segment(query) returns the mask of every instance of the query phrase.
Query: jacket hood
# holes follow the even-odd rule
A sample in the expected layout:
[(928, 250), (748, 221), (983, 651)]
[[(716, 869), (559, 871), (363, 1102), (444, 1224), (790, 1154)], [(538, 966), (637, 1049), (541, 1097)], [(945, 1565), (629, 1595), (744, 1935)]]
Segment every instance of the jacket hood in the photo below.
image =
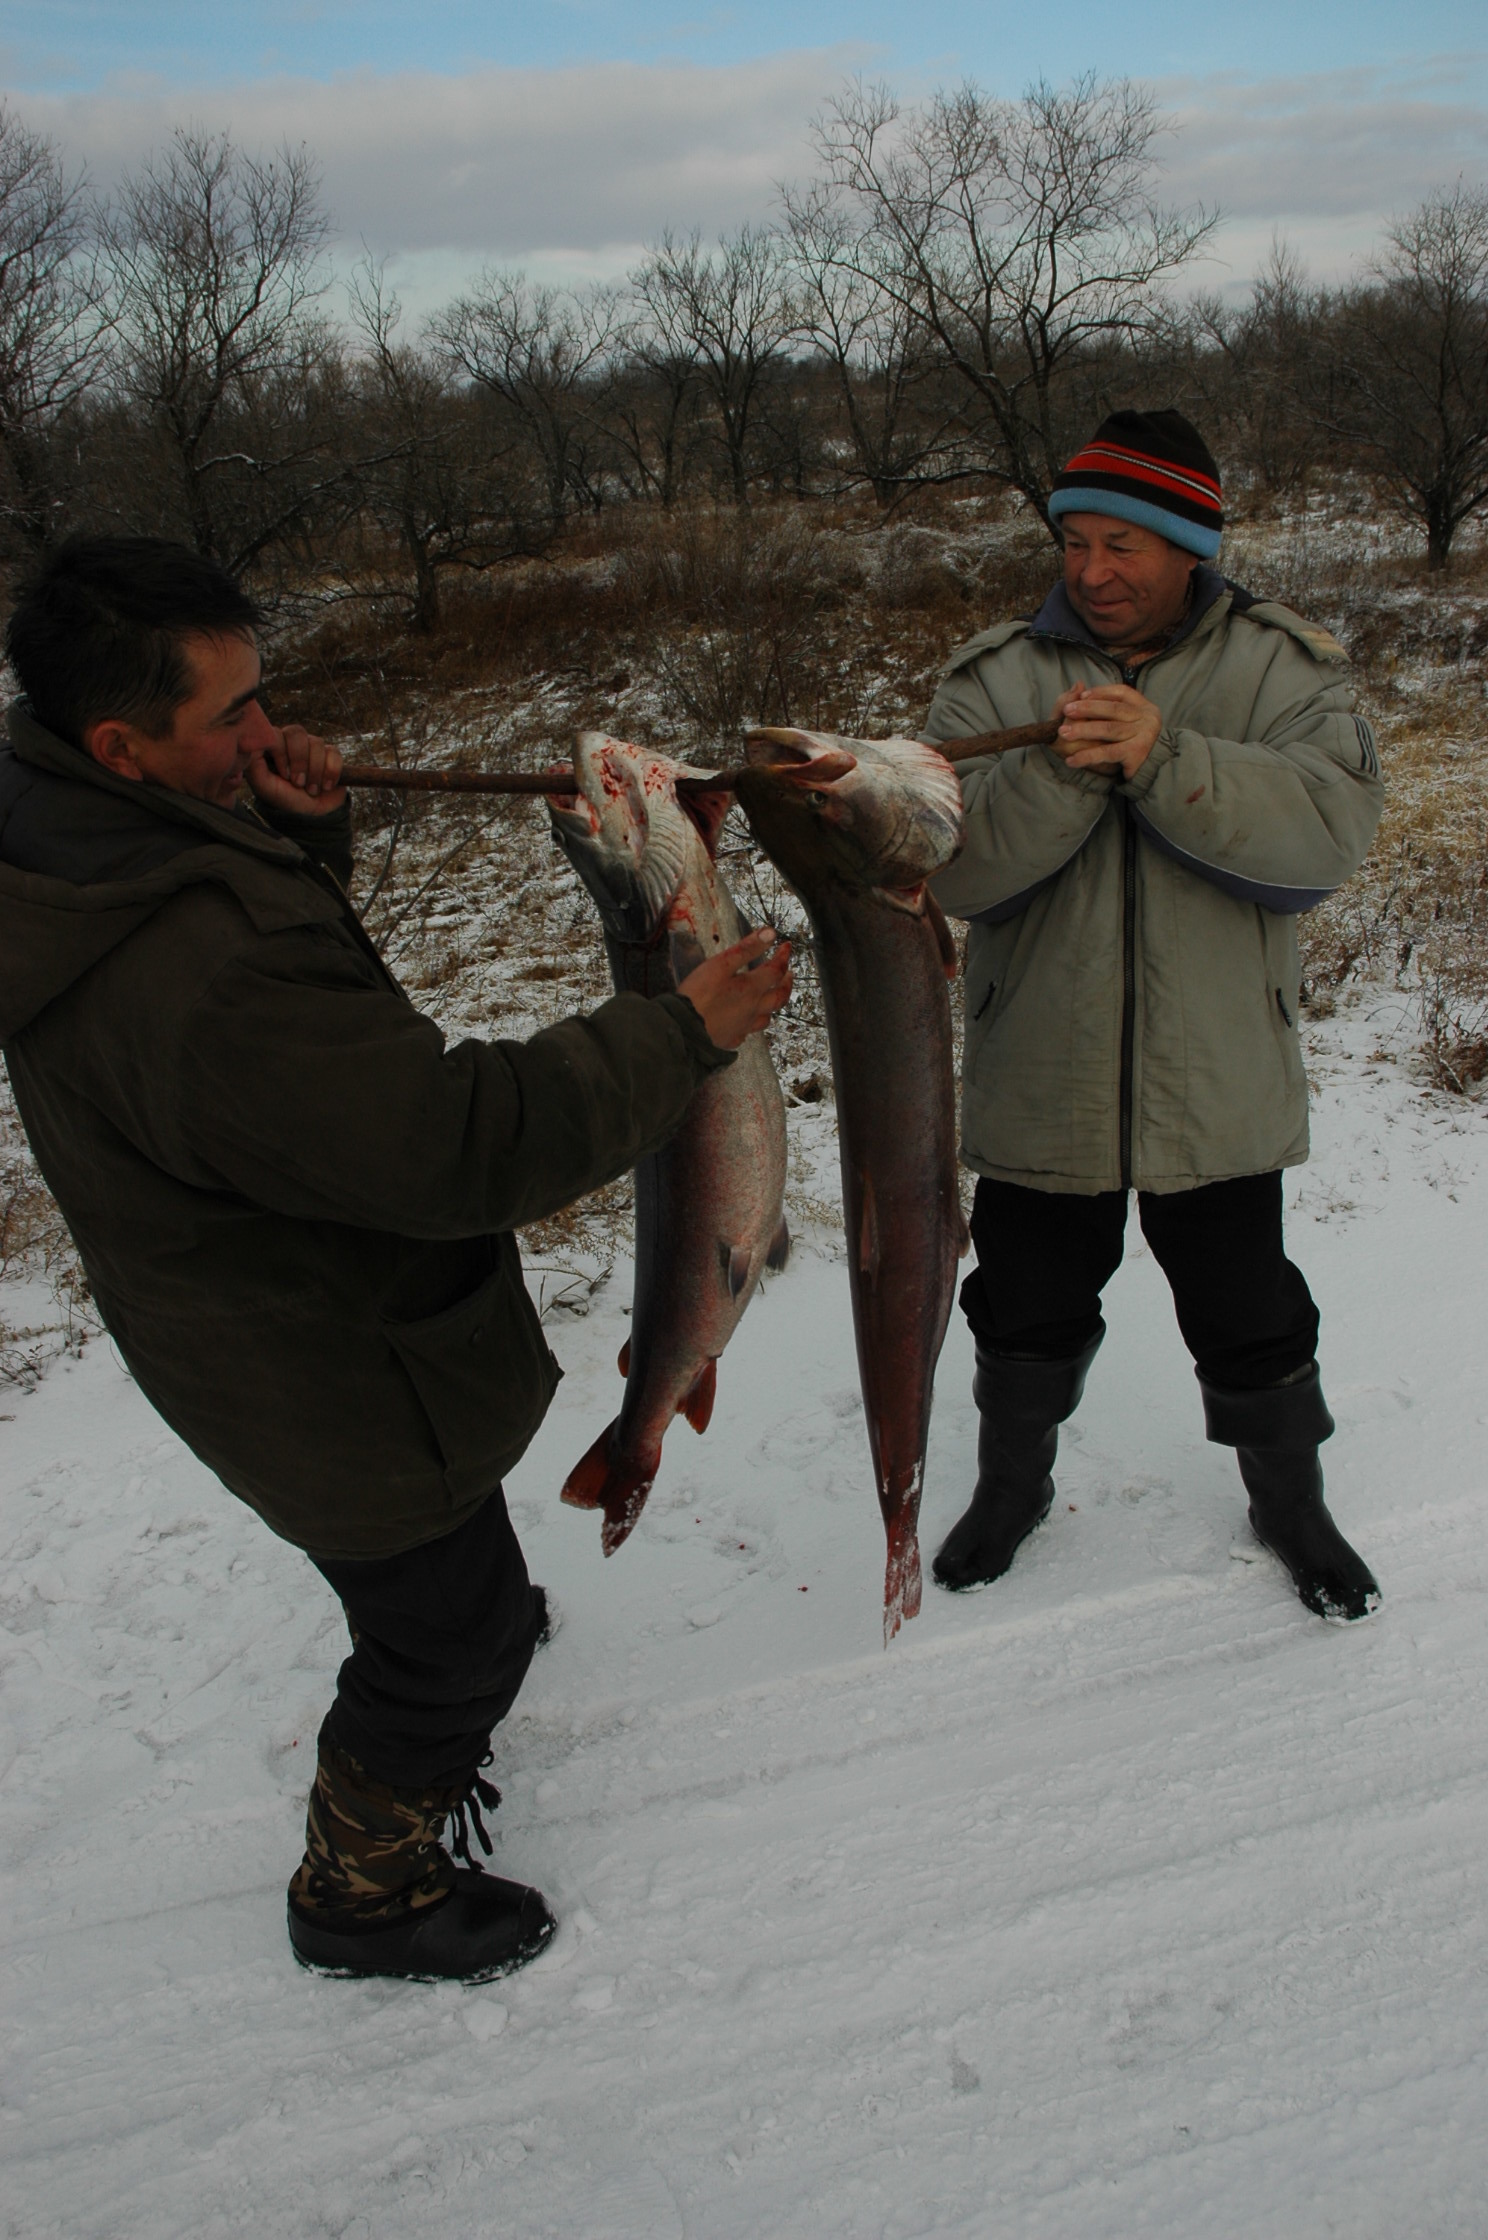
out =
[(338, 916), (337, 903), (308, 880), (283, 876), (305, 864), (301, 849), (254, 818), (151, 785), (119, 779), (38, 724), (23, 700), (8, 711), (8, 744), (0, 746), (0, 1041), (7, 1041), (183, 888), (208, 880), (230, 888), (261, 932)]

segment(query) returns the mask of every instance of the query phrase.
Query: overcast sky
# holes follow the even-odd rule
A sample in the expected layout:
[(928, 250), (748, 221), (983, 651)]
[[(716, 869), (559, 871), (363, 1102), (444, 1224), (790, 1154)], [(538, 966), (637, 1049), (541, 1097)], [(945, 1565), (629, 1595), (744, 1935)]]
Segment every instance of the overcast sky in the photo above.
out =
[(712, 232), (770, 214), (777, 182), (808, 170), (807, 125), (824, 100), (853, 72), (886, 79), (908, 97), (967, 78), (1012, 95), (1040, 74), (1062, 82), (1081, 69), (1138, 77), (1153, 85), (1175, 128), (1165, 147), (1166, 194), (1221, 203), (1228, 216), (1207, 281), (1239, 284), (1281, 229), (1321, 276), (1344, 274), (1389, 219), (1439, 183), (1488, 182), (1488, 11), (1460, 0), (1249, 0), (1245, 8), (1196, 8), (1191, 0), (1150, 0), (1130, 11), (1074, 0), (1037, 12), (1023, 4), (809, 0), (699, 10), (692, 20), (653, 0), (255, 0), (226, 10), (194, 0), (6, 0), (0, 15), (0, 78), (18, 109), (106, 182), (184, 123), (227, 129), (248, 147), (303, 140), (317, 153), (341, 243), (387, 257), (411, 310), (429, 307), (484, 261), (520, 262), (551, 277), (617, 274), (664, 225)]

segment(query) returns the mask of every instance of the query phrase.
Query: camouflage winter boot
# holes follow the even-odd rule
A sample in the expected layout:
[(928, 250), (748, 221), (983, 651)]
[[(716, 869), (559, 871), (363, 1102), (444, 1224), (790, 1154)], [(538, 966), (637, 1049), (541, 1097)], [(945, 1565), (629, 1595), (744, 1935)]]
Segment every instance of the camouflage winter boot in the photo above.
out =
[(369, 1974), (484, 1981), (523, 1964), (546, 1945), (557, 1927), (538, 1891), (455, 1863), (439, 1840), (442, 1823), (453, 1815), (458, 1829), (457, 1853), (469, 1860), (468, 1820), (472, 1818), (485, 1841), (479, 1808), (499, 1803), (499, 1794), (477, 1775), (467, 1789), (402, 1790), (376, 1781), (351, 1757), (323, 1738), (307, 1813), (307, 1848), (288, 1890), (289, 1937), (301, 1963), (338, 1974)]

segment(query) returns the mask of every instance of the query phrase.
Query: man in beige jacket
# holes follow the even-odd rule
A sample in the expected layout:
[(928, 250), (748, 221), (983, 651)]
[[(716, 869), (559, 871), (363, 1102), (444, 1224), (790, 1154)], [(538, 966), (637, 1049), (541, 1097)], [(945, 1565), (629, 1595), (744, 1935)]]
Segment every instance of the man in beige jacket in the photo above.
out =
[(1064, 576), (1035, 618), (989, 629), (953, 655), (933, 704), (927, 736), (944, 739), (1061, 717), (1055, 744), (960, 764), (968, 825), (964, 852), (935, 882), (942, 906), (969, 922), (962, 1154), (979, 1176), (971, 1225), (978, 1261), (961, 1294), (976, 1341), (980, 1472), (971, 1505), (937, 1555), (934, 1576), (952, 1590), (995, 1580), (1051, 1506), (1058, 1426), (1073, 1412), (1103, 1332), (1100, 1294), (1120, 1260), (1130, 1190), (1197, 1367), (1209, 1438), (1235, 1448), (1257, 1536), (1285, 1562), (1304, 1604), (1328, 1619), (1363, 1618), (1379, 1603), (1378, 1585), (1325, 1508), (1318, 1448), (1333, 1429), (1317, 1371), (1318, 1310), (1283, 1245), (1281, 1170), (1307, 1158), (1307, 1088), (1298, 1038), (1297, 916), (1338, 887), (1365, 857), (1383, 796), (1373, 734), (1354, 712), (1343, 651), (1327, 632), (1243, 591), (1212, 569), (1223, 521), (1218, 469), (1197, 431), (1178, 412), (1115, 413), (1057, 478), (1050, 509), (1064, 537)]

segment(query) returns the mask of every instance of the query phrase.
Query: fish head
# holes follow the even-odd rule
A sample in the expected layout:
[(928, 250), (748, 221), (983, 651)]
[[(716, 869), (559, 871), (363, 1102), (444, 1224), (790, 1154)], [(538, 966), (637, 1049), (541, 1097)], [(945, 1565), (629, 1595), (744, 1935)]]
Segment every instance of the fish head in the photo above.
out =
[(851, 889), (882, 889), (888, 897), (918, 894), (927, 879), (956, 856), (963, 837), (961, 788), (951, 765), (933, 749), (910, 739), (867, 741), (781, 728), (751, 730), (746, 740), (746, 765), (737, 778), (737, 795), (756, 837), (798, 892), (805, 894), (828, 878)]
[(699, 827), (679, 802), (675, 782), (688, 767), (648, 749), (596, 732), (582, 732), (574, 749), (575, 795), (548, 799), (553, 833), (596, 904), (608, 934), (627, 944), (651, 942), (664, 922), (686, 875), (690, 851), (698, 845)]

